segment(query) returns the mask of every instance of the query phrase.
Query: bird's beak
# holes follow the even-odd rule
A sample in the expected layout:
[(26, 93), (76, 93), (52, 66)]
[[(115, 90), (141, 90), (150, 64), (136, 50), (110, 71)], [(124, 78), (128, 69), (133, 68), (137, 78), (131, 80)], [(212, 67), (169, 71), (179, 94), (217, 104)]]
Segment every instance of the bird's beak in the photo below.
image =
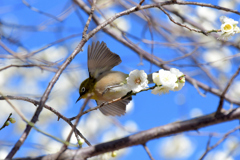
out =
[(76, 103), (83, 98), (80, 96), (79, 97), (75, 103)]

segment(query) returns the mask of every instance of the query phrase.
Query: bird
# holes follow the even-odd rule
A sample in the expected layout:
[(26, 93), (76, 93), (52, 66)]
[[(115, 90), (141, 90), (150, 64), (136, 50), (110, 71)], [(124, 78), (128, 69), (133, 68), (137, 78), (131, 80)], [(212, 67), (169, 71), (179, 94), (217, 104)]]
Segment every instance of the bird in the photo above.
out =
[[(89, 78), (85, 79), (80, 85), (79, 90), (80, 95), (76, 102), (83, 98), (87, 98), (89, 93), (92, 94), (91, 99), (96, 100), (97, 106), (105, 102), (108, 102), (121, 97), (125, 96), (130, 91), (125, 83), (128, 76), (129, 75), (119, 71), (112, 71), (112, 68), (118, 65), (122, 62), (120, 56), (110, 51), (105, 42), (101, 42), (97, 41), (96, 43), (92, 42), (92, 45), (88, 45), (88, 66)], [(126, 114), (126, 105), (132, 100), (131, 96), (121, 100), (103, 106), (98, 109), (106, 116), (120, 116)]]

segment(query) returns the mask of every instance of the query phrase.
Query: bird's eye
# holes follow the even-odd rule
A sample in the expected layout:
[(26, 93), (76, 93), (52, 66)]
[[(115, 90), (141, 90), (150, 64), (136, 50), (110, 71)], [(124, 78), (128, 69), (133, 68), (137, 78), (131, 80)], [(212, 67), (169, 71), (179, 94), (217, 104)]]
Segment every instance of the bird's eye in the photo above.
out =
[(83, 92), (85, 92), (85, 87), (82, 87), (81, 90)]

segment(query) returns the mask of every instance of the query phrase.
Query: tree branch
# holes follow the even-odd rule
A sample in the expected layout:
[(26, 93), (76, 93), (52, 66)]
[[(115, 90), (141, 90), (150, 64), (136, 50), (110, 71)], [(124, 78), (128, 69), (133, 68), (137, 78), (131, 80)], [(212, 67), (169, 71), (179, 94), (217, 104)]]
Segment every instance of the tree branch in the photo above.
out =
[[(111, 36), (115, 39), (138, 54), (143, 56), (143, 58), (152, 63), (166, 70), (168, 70), (171, 68), (161, 63), (163, 62), (158, 59), (152, 56), (151, 54), (140, 48), (136, 45), (134, 45), (130, 43), (125, 39), (117, 34), (113, 31), (109, 29), (105, 28), (103, 28), (103, 31)], [(196, 85), (206, 91), (216, 95), (220, 97), (222, 92), (220, 90), (216, 89), (204, 84), (201, 82), (194, 79), (187, 75), (185, 76), (186, 80), (193, 85)], [(81, 8), (88, 14), (90, 14), (91, 10), (90, 8), (86, 6), (86, 4), (82, 1), (75, 0), (75, 1), (79, 6)], [(229, 102), (240, 106), (240, 101), (234, 99), (227, 95), (224, 95), (225, 100), (229, 101)], [(96, 16), (93, 15), (93, 19), (97, 25), (101, 24), (100, 21), (100, 19)], [(208, 7), (213, 6), (211, 5), (207, 5)], [(162, 2), (166, 5), (166, 2)], [(178, 3), (180, 3), (179, 1)]]
[[(113, 141), (107, 142), (92, 146), (75, 150), (66, 150), (66, 151), (62, 153), (60, 157), (57, 158), (61, 159), (65, 159), (66, 158), (71, 159), (75, 159), (84, 160), (87, 158), (91, 157), (108, 152), (113, 151), (132, 146), (137, 145), (141, 145), (149, 141), (154, 139), (171, 135), (184, 132), (187, 131), (194, 131), (204, 127), (216, 124), (233, 120), (238, 119), (240, 118), (240, 108), (236, 108), (229, 111), (223, 111), (221, 115), (217, 117), (215, 117), (215, 111), (214, 113), (203, 116), (196, 118), (184, 121), (171, 123), (166, 125), (157, 127), (147, 130), (119, 139)], [(58, 154), (57, 152), (56, 154), (54, 154), (38, 157), (32, 159), (39, 159), (43, 160), (50, 159), (55, 159)], [(21, 158), (21, 160), (25, 159)]]
[(145, 145), (147, 144), (143, 144), (143, 146), (148, 155), (151, 160), (154, 160), (153, 156), (151, 154), (149, 148)]
[[(0, 100), (5, 100), (5, 97), (9, 99), (17, 100), (21, 100), (32, 103), (33, 104), (36, 106), (39, 105), (40, 102), (26, 97), (12, 96), (11, 96), (7, 95), (9, 96), (0, 97)], [(66, 122), (72, 127), (73, 127), (73, 125), (69, 119), (64, 116), (56, 110), (53, 108), (45, 104), (44, 107), (45, 108), (52, 112), (58, 116), (58, 119), (60, 119), (60, 118), (64, 120)], [(87, 145), (91, 146), (90, 142), (87, 140), (77, 128), (75, 128), (74, 132), (76, 132), (76, 134), (80, 136), (86, 143)]]
[(224, 98), (225, 95), (230, 86), (237, 75), (239, 74), (240, 70), (240, 65), (238, 69), (231, 78), (226, 87), (222, 93), (220, 97), (220, 101), (217, 109), (216, 116), (219, 112), (220, 113), (221, 110), (223, 106)]
[(209, 145), (210, 141), (210, 139), (209, 139), (206, 151), (204, 153), (200, 158), (199, 160), (203, 160), (203, 159), (207, 154), (208, 152), (215, 148), (219, 145), (225, 140), (226, 140), (226, 139), (230, 134), (234, 132), (240, 128), (240, 126), (237, 126), (237, 127), (227, 133), (214, 145), (210, 147)]

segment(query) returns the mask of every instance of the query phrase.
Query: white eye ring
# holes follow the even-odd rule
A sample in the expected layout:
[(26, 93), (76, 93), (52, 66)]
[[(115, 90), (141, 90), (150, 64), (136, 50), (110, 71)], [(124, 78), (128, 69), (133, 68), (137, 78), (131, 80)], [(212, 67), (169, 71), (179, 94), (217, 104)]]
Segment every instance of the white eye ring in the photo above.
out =
[(82, 87), (81, 91), (84, 92), (85, 92), (85, 87)]

